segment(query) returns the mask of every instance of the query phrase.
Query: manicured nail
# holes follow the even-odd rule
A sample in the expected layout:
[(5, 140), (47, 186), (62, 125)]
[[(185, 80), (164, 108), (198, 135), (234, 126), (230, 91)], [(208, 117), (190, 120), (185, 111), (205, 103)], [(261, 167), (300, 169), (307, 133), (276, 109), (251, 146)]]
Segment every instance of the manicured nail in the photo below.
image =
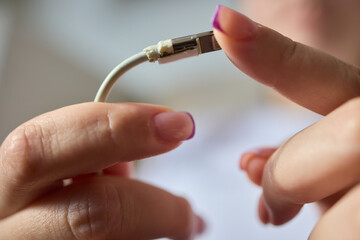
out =
[(212, 24), (214, 28), (224, 33), (224, 32), (221, 27), (219, 20), (219, 13), (221, 9), (222, 5), (217, 5), (216, 8), (215, 13), (213, 17)]
[(155, 134), (161, 139), (165, 141), (174, 142), (182, 141), (190, 139), (194, 136), (195, 132), (195, 124), (192, 115), (186, 112), (164, 112), (154, 116), (153, 121), (154, 128), (155, 130)]
[(229, 37), (238, 40), (244, 40), (252, 38), (257, 34), (258, 25), (254, 22), (244, 15), (234, 10), (224, 6), (218, 4), (214, 15), (212, 24), (214, 28), (220, 31)]

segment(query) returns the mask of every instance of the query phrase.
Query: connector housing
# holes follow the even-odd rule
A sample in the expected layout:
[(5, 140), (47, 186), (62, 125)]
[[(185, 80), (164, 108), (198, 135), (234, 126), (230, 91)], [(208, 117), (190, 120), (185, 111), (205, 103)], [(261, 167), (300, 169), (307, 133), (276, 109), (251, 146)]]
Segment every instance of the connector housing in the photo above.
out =
[(172, 39), (171, 40), (173, 47), (173, 52), (164, 54), (158, 59), (159, 63), (166, 63), (175, 61), (181, 59), (190, 57), (209, 52), (220, 50), (221, 48), (217, 42), (212, 31), (201, 33), (178, 38)]

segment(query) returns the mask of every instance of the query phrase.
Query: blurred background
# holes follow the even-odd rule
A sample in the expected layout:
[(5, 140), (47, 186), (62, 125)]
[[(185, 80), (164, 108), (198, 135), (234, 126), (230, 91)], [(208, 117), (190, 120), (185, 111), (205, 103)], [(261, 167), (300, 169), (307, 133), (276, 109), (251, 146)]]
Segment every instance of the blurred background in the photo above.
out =
[[(125, 101), (147, 102), (169, 106), (178, 111), (192, 112), (197, 125), (196, 137), (170, 153), (140, 162), (137, 169), (137, 177), (188, 199), (195, 210), (207, 220), (208, 230), (200, 239), (306, 239), (316, 220), (316, 211), (307, 206), (294, 221), (282, 227), (263, 226), (257, 219), (257, 199), (261, 191), (247, 181), (245, 174), (238, 170), (238, 159), (242, 152), (257, 146), (276, 146), (317, 119), (316, 115), (302, 109), (270, 102), (267, 90), (244, 75), (232, 65), (223, 52), (219, 51), (170, 64), (161, 65), (146, 63), (127, 73), (114, 87), (109, 100), (114, 102)], [(99, 86), (109, 71), (124, 59), (161, 40), (211, 30), (211, 18), (218, 2), (213, 0), (181, 1), (147, 0), (52, 0), (12, 1), (0, 0), (0, 138), (1, 142), (16, 126), (42, 113), (64, 106), (93, 100)], [(235, 0), (223, 0), (221, 4), (241, 10)]]
[[(103, 79), (112, 68), (124, 59), (161, 40), (210, 30), (211, 18), (217, 2), (185, 0), (178, 2), (156, 0), (142, 1), (109, 0), (43, 1), (2, 1), (0, 3), (0, 55), (1, 99), (0, 103), (1, 125), (0, 136), (2, 140), (14, 127), (22, 122), (39, 114), (62, 106), (92, 100)], [(258, 94), (252, 81), (237, 81), (243, 75), (231, 65), (222, 52), (219, 52), (169, 65), (146, 64), (127, 74), (117, 85), (111, 95), (113, 101), (130, 100), (163, 104), (184, 109), (207, 106), (223, 107), (222, 102), (237, 101), (244, 104), (242, 100), (255, 99)], [(234, 5), (233, 1), (228, 1), (228, 5)], [(227, 92), (225, 101), (223, 91)]]

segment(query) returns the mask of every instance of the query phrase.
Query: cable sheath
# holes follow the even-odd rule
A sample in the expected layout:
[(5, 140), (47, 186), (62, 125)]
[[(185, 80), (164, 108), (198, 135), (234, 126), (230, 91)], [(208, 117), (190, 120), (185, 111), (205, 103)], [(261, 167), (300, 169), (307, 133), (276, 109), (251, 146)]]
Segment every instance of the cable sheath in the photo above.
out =
[(100, 87), (98, 91), (94, 100), (94, 102), (105, 102), (113, 86), (119, 78), (129, 70), (138, 65), (145, 62), (149, 61), (149, 60), (147, 56), (144, 52), (141, 52), (125, 60), (115, 67), (107, 76)]

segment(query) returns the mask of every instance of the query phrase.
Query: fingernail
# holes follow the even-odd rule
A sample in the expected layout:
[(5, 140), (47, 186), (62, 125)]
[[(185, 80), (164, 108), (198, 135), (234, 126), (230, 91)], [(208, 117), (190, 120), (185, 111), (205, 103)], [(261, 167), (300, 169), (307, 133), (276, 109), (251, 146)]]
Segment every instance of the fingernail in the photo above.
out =
[(244, 171), (247, 171), (248, 165), (251, 160), (253, 157), (254, 153), (252, 152), (245, 152), (240, 158), (240, 169)]
[(216, 8), (215, 13), (213, 17), (212, 24), (214, 28), (224, 33), (223, 29), (221, 27), (219, 20), (219, 13), (221, 9), (222, 5), (217, 5)]
[(218, 5), (215, 12), (212, 23), (213, 27), (228, 36), (237, 40), (243, 40), (252, 38), (257, 34), (258, 25), (254, 22), (244, 15), (234, 10), (224, 6)]
[(240, 161), (240, 169), (244, 171), (248, 171), (249, 168), (252, 162), (262, 161), (266, 161), (268, 158), (262, 155), (251, 152), (247, 152), (242, 155)]
[(206, 229), (206, 224), (204, 220), (204, 219), (199, 216), (196, 216), (195, 222), (196, 226), (195, 225), (196, 232), (198, 235), (204, 233)]
[(158, 114), (154, 116), (153, 121), (154, 128), (155, 130), (155, 134), (161, 139), (165, 141), (174, 142), (182, 141), (191, 139), (195, 133), (195, 124), (192, 115), (186, 112), (164, 112)]
[(240, 158), (240, 169), (245, 171), (248, 169), (249, 165), (249, 163), (253, 161), (253, 159), (257, 158), (263, 160), (267, 160), (276, 150), (276, 148), (272, 148), (264, 147), (263, 148), (259, 148), (247, 151), (245, 153), (244, 152)]

